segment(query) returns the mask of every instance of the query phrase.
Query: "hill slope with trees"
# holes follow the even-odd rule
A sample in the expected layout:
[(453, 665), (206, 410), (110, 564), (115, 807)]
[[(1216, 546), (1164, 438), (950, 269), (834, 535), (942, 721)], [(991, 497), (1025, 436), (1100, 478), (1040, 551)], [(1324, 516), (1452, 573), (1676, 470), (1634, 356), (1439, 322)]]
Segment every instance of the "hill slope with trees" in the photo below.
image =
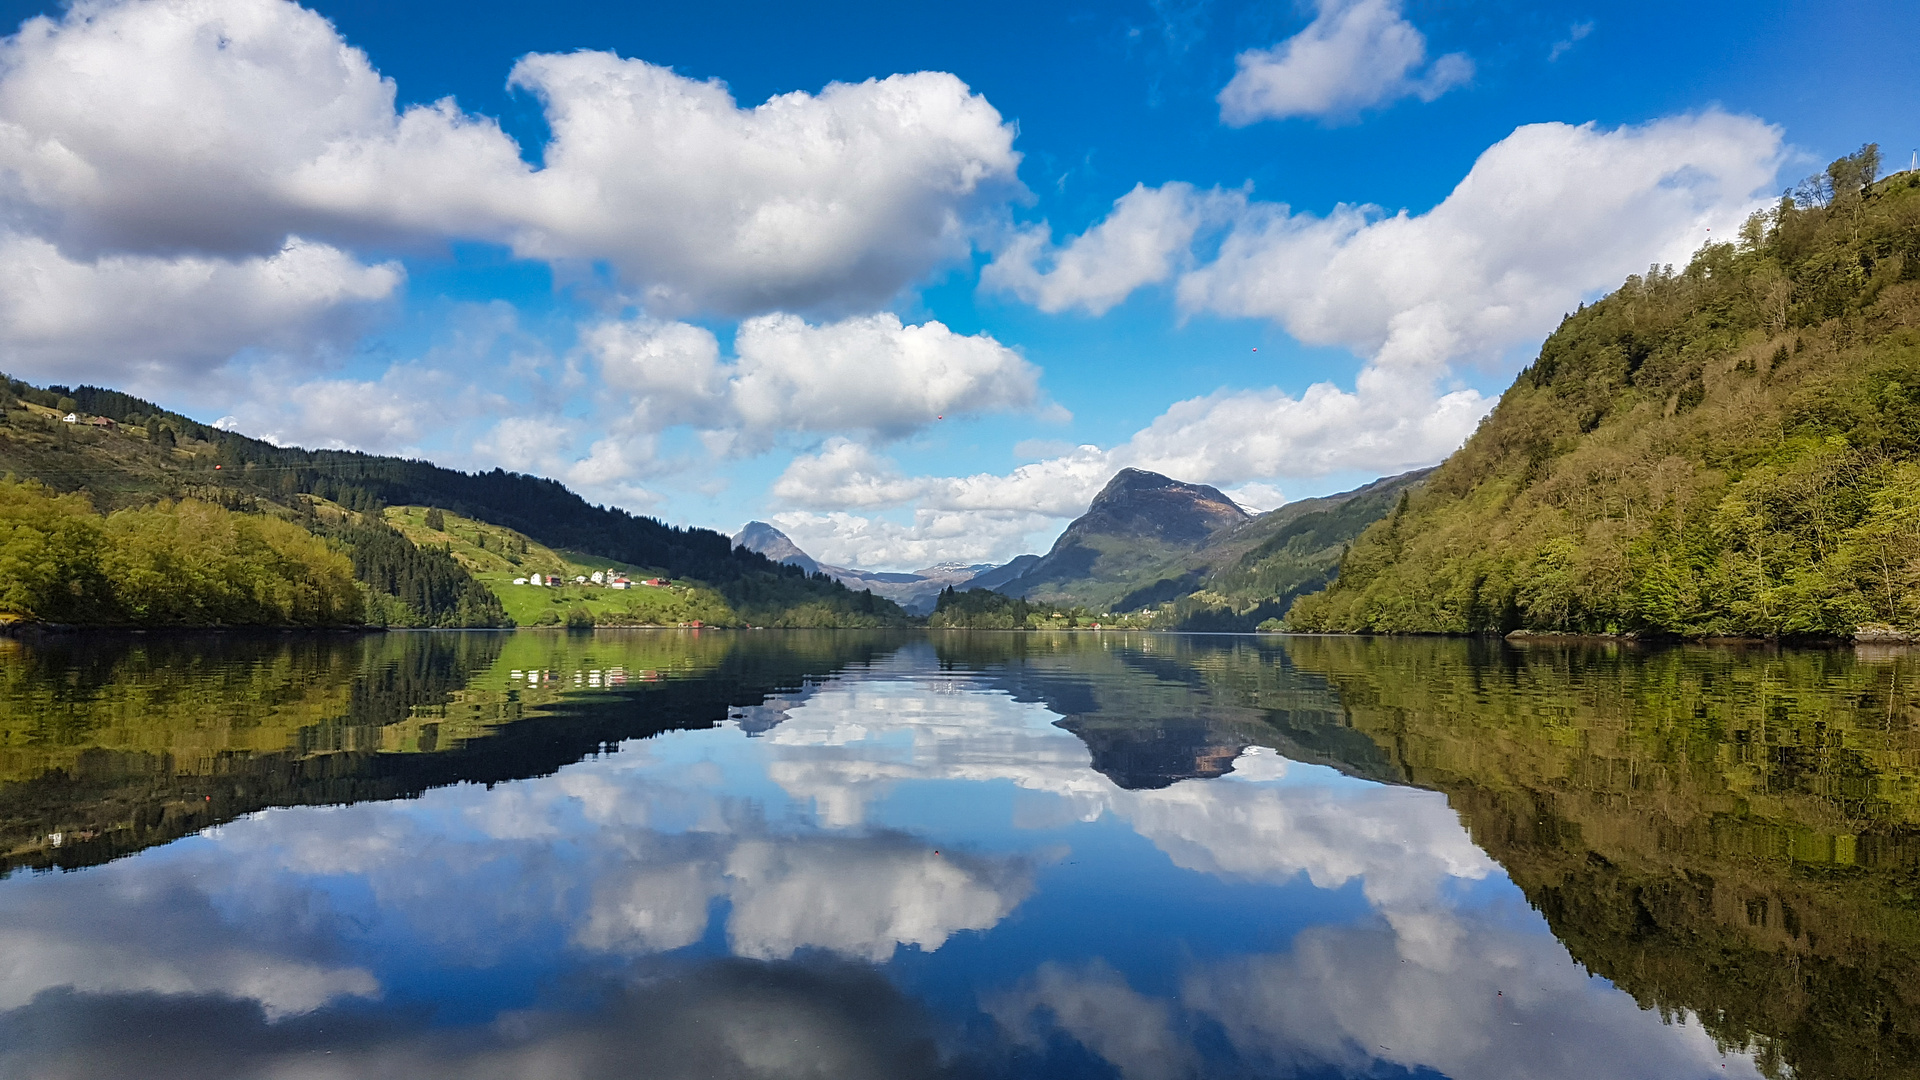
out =
[(1876, 183), (1878, 149), (1868, 145), (1746, 223), (1737, 243), (1710, 243), (1679, 273), (1658, 266), (1565, 320), (1463, 448), (1352, 545), (1331, 588), (1296, 601), (1286, 620), (1294, 630), (1481, 633), (1517, 630), (1704, 636), (1838, 636), (1920, 630), (1920, 174), (1906, 172)]
[(734, 547), (727, 535), (705, 529), (677, 527), (611, 507), (593, 505), (556, 481), (498, 470), (470, 474), (420, 461), (345, 451), (282, 447), (203, 424), (131, 395), (96, 387), (37, 386), (0, 376), (0, 475), (33, 480), (56, 494), (83, 494), (91, 509), (110, 515), (167, 503), (202, 503), (247, 515), (283, 518), (349, 551), (358, 578), (374, 590), (368, 612), (384, 623), (432, 626), (512, 625), (498, 603), (448, 552), (413, 544), (380, 519), (386, 507), (431, 507), (513, 531), (547, 546), (704, 583), (724, 596), (733, 621), (763, 625), (844, 626), (900, 625), (910, 620), (895, 604)]
[(1026, 556), (965, 581), (961, 589), (989, 589), (1030, 603), (1018, 609), (983, 598), (965, 602), (942, 599), (935, 625), (999, 626), (1006, 621), (1066, 619), (1165, 629), (1219, 632), (1249, 631), (1277, 621), (1297, 596), (1323, 587), (1332, 578), (1347, 545), (1368, 526), (1391, 511), (1401, 494), (1421, 483), (1431, 470), (1419, 470), (1379, 480), (1355, 490), (1292, 502), (1270, 512), (1250, 516), (1218, 490), (1128, 468), (1115, 476), (1083, 515), (1069, 525), (1046, 556)]

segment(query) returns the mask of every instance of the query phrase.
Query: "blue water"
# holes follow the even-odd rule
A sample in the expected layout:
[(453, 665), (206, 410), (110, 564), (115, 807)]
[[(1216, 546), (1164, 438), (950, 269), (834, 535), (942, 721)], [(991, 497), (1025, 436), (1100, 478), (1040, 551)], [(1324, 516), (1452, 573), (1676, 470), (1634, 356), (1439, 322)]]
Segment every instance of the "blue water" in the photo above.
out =
[[(1188, 777), (1127, 788), (1093, 766), (1093, 754), (1038, 692), (1020, 692), (1005, 665), (960, 666), (912, 638), (780, 695), (775, 712), (623, 740), (541, 776), (432, 787), (411, 799), (261, 808), (204, 831), (76, 871), (15, 874), (0, 883), (0, 1072), (17, 1077), (694, 1077), (698, 1076), (1479, 1077), (1681, 1078), (1759, 1075), (1744, 1050), (1722, 1051), (1689, 1015), (1652, 1012), (1578, 965), (1438, 792), (1366, 779), (1254, 744)], [(605, 690), (569, 693), (569, 710), (645, 710), (648, 698)], [(1095, 699), (1120, 673), (1097, 665), (1072, 674)], [(507, 672), (486, 667), (472, 685), (507, 689)], [(1095, 719), (1131, 720), (1116, 706)]]

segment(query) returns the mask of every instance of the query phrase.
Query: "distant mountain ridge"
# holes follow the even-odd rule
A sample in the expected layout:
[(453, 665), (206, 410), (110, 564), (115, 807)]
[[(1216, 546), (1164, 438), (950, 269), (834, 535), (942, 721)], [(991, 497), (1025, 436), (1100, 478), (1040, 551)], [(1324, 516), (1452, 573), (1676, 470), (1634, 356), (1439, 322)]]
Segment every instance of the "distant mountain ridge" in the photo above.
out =
[(1423, 482), (1432, 469), (1415, 470), (1333, 495), (1296, 501), (1264, 514), (1251, 515), (1214, 487), (1183, 482), (1146, 470), (1128, 469), (1117, 474), (1044, 556), (1026, 555), (972, 578), (963, 588), (984, 588), (1037, 602), (1115, 612), (1157, 611), (1155, 625), (1178, 629), (1244, 631), (1282, 615), (1296, 597), (1324, 586), (1337, 573), (1346, 545)]
[(1136, 588), (1143, 571), (1199, 547), (1219, 531), (1252, 520), (1251, 516), (1215, 487), (1180, 482), (1157, 473), (1127, 467), (1116, 474), (1091, 502), (1086, 513), (1069, 524), (1048, 552), (1000, 589), (1024, 598), (1110, 609)]
[(759, 521), (751, 521), (732, 538), (735, 546), (760, 554), (777, 563), (798, 566), (810, 574), (821, 572), (821, 565), (796, 545), (782, 532), (773, 526)]
[(995, 564), (967, 564), (948, 562), (912, 572), (884, 572), (842, 567), (821, 563), (803, 550), (774, 525), (756, 520), (746, 524), (733, 538), (735, 545), (779, 563), (801, 567), (810, 574), (822, 573), (850, 589), (868, 591), (899, 604), (908, 614), (923, 615), (932, 611), (938, 594), (949, 586), (966, 587), (971, 580), (984, 572), (996, 569)]

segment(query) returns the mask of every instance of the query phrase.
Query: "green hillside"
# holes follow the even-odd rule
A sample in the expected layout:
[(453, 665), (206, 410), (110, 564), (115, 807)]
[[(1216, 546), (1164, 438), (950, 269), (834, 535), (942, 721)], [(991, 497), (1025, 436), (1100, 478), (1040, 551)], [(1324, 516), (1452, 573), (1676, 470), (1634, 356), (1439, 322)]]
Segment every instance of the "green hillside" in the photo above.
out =
[[(614, 508), (594, 506), (555, 481), (497, 470), (473, 475), (419, 461), (352, 452), (281, 447), (212, 427), (121, 392), (94, 387), (39, 387), (0, 376), (0, 474), (33, 480), (58, 493), (82, 494), (93, 509), (108, 514), (186, 500), (293, 522), (352, 555), (355, 575), (370, 588), (365, 614), (376, 623), (407, 626), (506, 625), (509, 611), (528, 606), (511, 591), (486, 587), (441, 544), (417, 545), (379, 519), (390, 506), (429, 507), (536, 542), (575, 566), (622, 565), (705, 587), (703, 592), (675, 592), (676, 603), (606, 605), (597, 597), (577, 597), (590, 615), (616, 611), (690, 614), (689, 619), (775, 626), (879, 626), (911, 621), (895, 604), (733, 547), (728, 536), (708, 530), (675, 527)], [(716, 612), (714, 597), (726, 614), (707, 620), (699, 612)], [(550, 596), (534, 614), (536, 620), (554, 605)]]
[(1158, 602), (1156, 625), (1164, 628), (1227, 632), (1276, 627), (1297, 597), (1324, 587), (1334, 577), (1348, 546), (1371, 524), (1383, 518), (1432, 471), (1424, 469), (1386, 478), (1352, 491), (1290, 503), (1213, 538), (1206, 546), (1166, 569), (1171, 572), (1123, 602), (1143, 605)]
[(366, 600), (356, 583), (352, 562), (338, 548), (296, 524), (270, 516), (240, 514), (214, 504), (192, 499), (101, 515), (81, 494), (58, 495), (39, 483), (0, 477), (0, 624), (28, 621), (90, 625), (337, 627), (363, 624)]
[(1331, 496), (1300, 500), (1252, 518), (1215, 489), (1129, 469), (1116, 476), (1083, 516), (1071, 523), (1047, 555), (990, 588), (1031, 603), (1018, 611), (983, 600), (942, 602), (948, 625), (982, 626), (1077, 618), (1082, 622), (1200, 631), (1248, 631), (1277, 620), (1299, 595), (1325, 586), (1333, 577), (1346, 548), (1366, 527), (1388, 514), (1405, 492), (1419, 484), (1431, 470), (1417, 470)]
[[(442, 550), (493, 593), (517, 625), (525, 626), (559, 625), (583, 611), (598, 625), (671, 626), (695, 622), (715, 626), (741, 625), (744, 621), (719, 592), (696, 582), (670, 580), (659, 588), (639, 585), (626, 589), (574, 582), (575, 578), (613, 570), (638, 582), (663, 573), (659, 570), (573, 552), (556, 551), (513, 530), (423, 507), (390, 507), (384, 513), (385, 521), (418, 547)], [(537, 586), (526, 583), (534, 573), (546, 578), (556, 575), (568, 585)]]
[(1002, 591), (1054, 606), (1082, 606), (1094, 611), (1131, 610), (1145, 605), (1134, 598), (1141, 588), (1158, 580), (1219, 533), (1249, 520), (1249, 515), (1215, 487), (1181, 482), (1157, 473), (1129, 468), (1120, 470), (1092, 500), (1087, 511), (1069, 524), (1048, 552)]
[(1471, 438), (1426, 484), (1355, 542), (1333, 587), (1295, 603), (1287, 623), (1303, 630), (1472, 633), (1526, 630), (1673, 635), (1826, 636), (1920, 630), (1920, 173), (1874, 181), (1878, 150), (1868, 146), (1745, 223), (1738, 242), (1709, 244), (1681, 272), (1657, 267), (1564, 321)]

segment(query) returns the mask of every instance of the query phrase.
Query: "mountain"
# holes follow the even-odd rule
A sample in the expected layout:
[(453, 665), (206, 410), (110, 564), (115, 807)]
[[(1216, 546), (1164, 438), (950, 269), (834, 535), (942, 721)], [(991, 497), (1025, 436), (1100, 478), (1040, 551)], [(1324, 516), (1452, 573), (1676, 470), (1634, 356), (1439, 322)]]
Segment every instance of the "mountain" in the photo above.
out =
[(1333, 577), (1346, 546), (1369, 525), (1390, 512), (1398, 499), (1421, 483), (1432, 470), (1419, 470), (1379, 480), (1352, 491), (1290, 503), (1264, 514), (1252, 517), (1213, 487), (1182, 483), (1154, 473), (1129, 469), (1117, 474), (1081, 517), (1070, 524), (1046, 556), (1027, 555), (971, 579), (965, 585), (1050, 604), (1117, 612), (1155, 611), (1154, 625), (1187, 630), (1247, 631), (1284, 613), (1297, 595), (1323, 587)]
[(851, 589), (868, 589), (899, 604), (908, 614), (923, 615), (933, 611), (939, 593), (948, 586), (965, 587), (976, 575), (993, 568), (993, 564), (962, 564), (949, 563), (907, 573), (878, 572), (828, 566), (822, 566), (822, 571)]
[(1008, 587), (1023, 577), (1042, 560), (1042, 556), (1031, 554), (1023, 554), (1006, 563), (984, 570), (966, 582), (967, 588), (1008, 592), (1010, 596), (1017, 594), (1017, 590), (1012, 590)]
[(1177, 481), (1157, 473), (1130, 468), (1119, 471), (1093, 499), (1086, 513), (1069, 524), (1049, 551), (1003, 590), (1046, 603), (1073, 604), (1104, 610), (1113, 608), (1142, 585), (1156, 579), (1157, 571), (1178, 557), (1198, 549), (1219, 532), (1251, 520), (1251, 516), (1216, 488)]
[(939, 593), (947, 587), (965, 585), (983, 572), (995, 569), (994, 564), (975, 564), (945, 563), (909, 573), (873, 571), (821, 564), (801, 549), (779, 529), (765, 522), (753, 521), (744, 526), (734, 537), (734, 544), (777, 562), (804, 568), (810, 573), (824, 574), (851, 590), (868, 591), (899, 604), (908, 614), (923, 615), (932, 611)]
[(1525, 630), (1697, 637), (1715, 635), (1901, 638), (1920, 629), (1920, 172), (1874, 181), (1878, 152), (1869, 146), (1747, 222), (1737, 243), (1707, 244), (1680, 273), (1657, 267), (1563, 321), (1472, 437), (1418, 492), (1356, 540), (1335, 585), (1294, 605), (1288, 624), (1310, 630), (1480, 633)]
[(810, 575), (821, 571), (820, 564), (796, 545), (785, 534), (775, 527), (763, 522), (751, 521), (733, 537), (733, 545), (758, 553), (775, 562), (800, 567)]
[[(666, 577), (701, 582), (722, 594), (737, 621), (768, 625), (892, 625), (907, 621), (898, 606), (882, 598), (863, 597), (838, 583), (737, 548), (724, 533), (676, 526), (611, 507), (595, 506), (554, 480), (507, 472), (465, 473), (419, 461), (356, 452), (282, 447), (213, 427), (122, 392), (96, 387), (35, 386), (0, 375), (0, 474), (38, 481), (57, 493), (83, 492), (95, 509), (111, 511), (191, 498), (233, 510), (290, 518), (317, 532), (350, 527), (325, 517), (343, 512), (371, 524), (389, 507), (435, 508), (512, 532), (555, 550), (647, 569)], [(470, 576), (444, 559), (404, 573), (462, 579)], [(474, 605), (452, 608), (449, 619)], [(384, 534), (381, 546), (396, 547)]]
[(1298, 596), (1324, 587), (1336, 574), (1349, 544), (1371, 524), (1388, 515), (1399, 501), (1420, 487), (1433, 470), (1424, 468), (1376, 480), (1359, 488), (1327, 496), (1294, 501), (1216, 536), (1184, 561), (1184, 573), (1165, 576), (1122, 600), (1130, 609), (1163, 604), (1162, 622), (1181, 629), (1212, 631), (1246, 631), (1283, 615)]

